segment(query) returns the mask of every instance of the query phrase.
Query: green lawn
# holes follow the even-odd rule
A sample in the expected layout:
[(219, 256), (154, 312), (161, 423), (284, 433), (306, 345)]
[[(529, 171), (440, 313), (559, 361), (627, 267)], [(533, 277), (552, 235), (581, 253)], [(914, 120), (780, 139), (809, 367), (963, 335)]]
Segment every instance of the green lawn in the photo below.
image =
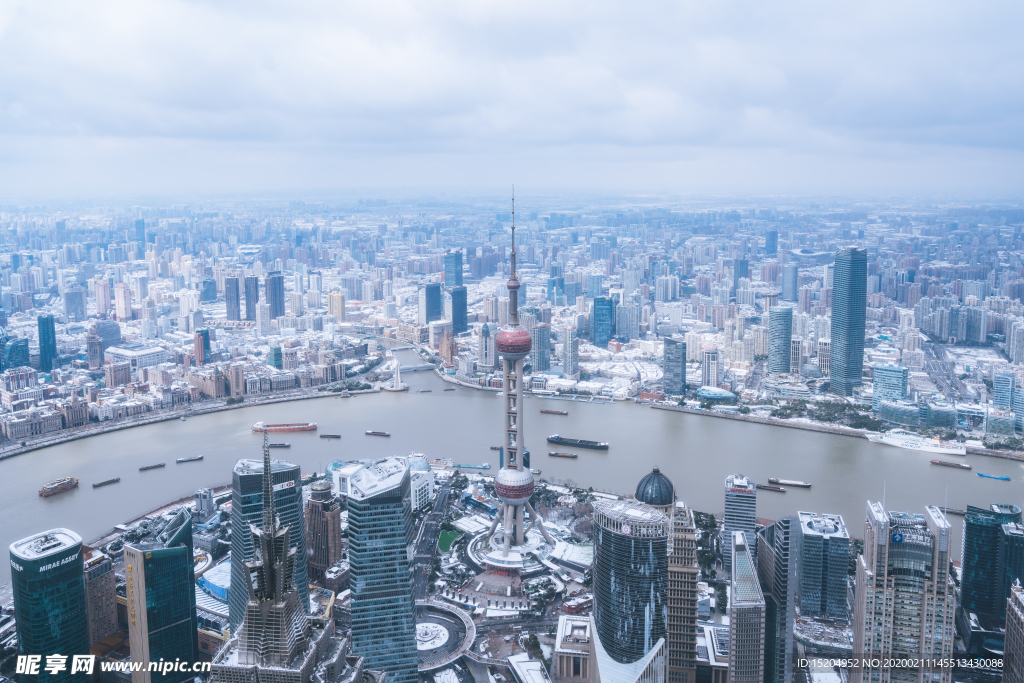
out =
[(460, 535), (460, 532), (456, 531), (443, 531), (440, 535), (438, 543), (438, 547), (441, 552), (445, 553), (449, 552), (452, 544)]

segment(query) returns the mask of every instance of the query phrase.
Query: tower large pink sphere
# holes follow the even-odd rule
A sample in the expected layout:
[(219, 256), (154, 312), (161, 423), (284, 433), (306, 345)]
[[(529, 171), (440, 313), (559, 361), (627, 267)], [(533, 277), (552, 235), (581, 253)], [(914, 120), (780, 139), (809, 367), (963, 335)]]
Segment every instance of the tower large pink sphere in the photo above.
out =
[(518, 325), (516, 326), (505, 326), (498, 331), (495, 338), (496, 349), (501, 356), (507, 360), (514, 361), (521, 359), (529, 354), (532, 346), (531, 336), (528, 330)]
[(503, 468), (499, 472), (495, 479), (495, 492), (501, 501), (512, 506), (522, 505), (528, 501), (534, 492), (535, 483), (532, 473), (527, 469), (522, 470)]

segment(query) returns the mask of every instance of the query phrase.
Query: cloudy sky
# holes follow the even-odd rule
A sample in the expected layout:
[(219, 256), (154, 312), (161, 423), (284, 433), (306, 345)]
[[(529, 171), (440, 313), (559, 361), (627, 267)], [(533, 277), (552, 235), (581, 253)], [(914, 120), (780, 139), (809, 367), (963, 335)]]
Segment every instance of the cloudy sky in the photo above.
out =
[(725, 1), (535, 1), (531, 0), (357, 1), (7, 0), (0, 4), (0, 197), (127, 196), (140, 193), (296, 192), (353, 188), (489, 189), (513, 183), (538, 190), (580, 189), (678, 193), (905, 194), (981, 197), (1017, 196), (1024, 176), (1024, 4), (1007, 2)]

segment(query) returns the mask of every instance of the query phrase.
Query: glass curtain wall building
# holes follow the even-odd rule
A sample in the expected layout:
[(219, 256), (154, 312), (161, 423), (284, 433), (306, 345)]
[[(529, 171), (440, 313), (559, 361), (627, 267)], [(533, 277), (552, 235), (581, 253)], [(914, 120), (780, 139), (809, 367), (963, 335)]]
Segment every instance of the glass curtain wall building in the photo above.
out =
[(841, 396), (853, 395), (853, 389), (860, 386), (862, 377), (866, 318), (867, 253), (864, 249), (851, 247), (838, 250), (836, 255), (832, 301), (830, 364), (830, 391)]
[(39, 345), (39, 363), (41, 372), (51, 372), (57, 355), (55, 324), (53, 315), (42, 315), (37, 318)]
[(349, 545), (352, 635), (353, 652), (366, 658), (367, 667), (386, 671), (389, 683), (415, 683), (418, 679), (418, 662), (410, 561), (414, 534), (411, 505), (411, 478), (408, 466), (397, 458), (388, 458), (362, 468), (349, 479)]
[(19, 654), (43, 656), (38, 675), (19, 674), (22, 683), (47, 681), (53, 683), (68, 681), (84, 682), (88, 679), (83, 673), (71, 675), (70, 658), (66, 670), (52, 675), (43, 668), (47, 655), (60, 654), (67, 656), (89, 654), (89, 642), (82, 540), (75, 532), (63, 528), (58, 528), (12, 543), (9, 549)]
[(790, 372), (791, 358), (792, 322), (793, 309), (788, 307), (774, 306), (769, 310), (769, 351), (766, 371), (770, 373), (786, 373)]
[(1000, 546), (1004, 538), (1002, 527), (1007, 524), (1020, 524), (1022, 520), (1022, 509), (1015, 504), (993, 504), (987, 509), (968, 505), (965, 516), (962, 555), (961, 603), (964, 610), (990, 615), (1000, 614), (1005, 608), (1005, 595), (997, 574)]
[[(124, 562), (130, 647), (134, 661), (194, 661), (199, 651), (198, 644), (192, 529), (192, 517), (184, 507), (169, 520), (161, 520), (136, 536), (131, 531), (125, 534)], [(170, 672), (162, 675), (158, 672), (133, 672), (133, 683), (175, 683), (191, 681), (194, 672)]]
[[(275, 507), (282, 525), (290, 527), (289, 545), (296, 549), (295, 583), (300, 596), (300, 603), (308, 613), (307, 549), (306, 544), (300, 466), (273, 459), (271, 465)], [(232, 528), (245, 531), (252, 525), (259, 527), (262, 523), (263, 501), (262, 477), (264, 464), (262, 460), (244, 459), (236, 463), (233, 474), (231, 521)], [(231, 533), (231, 585), (247, 586), (249, 572), (245, 564), (254, 559), (251, 533)], [(244, 617), (248, 596), (244, 590), (229, 591), (229, 616), (232, 632), (238, 628)]]

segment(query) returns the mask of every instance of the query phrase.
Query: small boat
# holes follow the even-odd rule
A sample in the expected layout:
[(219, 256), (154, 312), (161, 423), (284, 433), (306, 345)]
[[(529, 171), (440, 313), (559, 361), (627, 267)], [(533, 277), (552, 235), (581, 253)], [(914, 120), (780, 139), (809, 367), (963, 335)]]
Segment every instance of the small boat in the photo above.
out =
[(764, 490), (782, 493), (786, 493), (786, 489), (780, 486), (760, 484), (756, 484), (756, 488), (759, 490)]
[(1007, 476), (997, 475), (993, 475), (979, 472), (976, 474), (980, 477), (997, 480), (1004, 481), (1010, 481), (1010, 478)]
[(420, 392), (418, 393), (430, 393), (433, 391), (429, 389), (422, 389), (418, 391)]
[(498, 446), (492, 446), (491, 445), (490, 450), (494, 451), (498, 451), (501, 450), (502, 447)]
[(457, 390), (453, 387), (448, 387), (450, 388), (445, 388), (444, 391), (453, 391)]
[(182, 417), (179, 419), (183, 422), (187, 421), (186, 420), (186, 418), (184, 417)]
[(41, 497), (47, 497), (70, 490), (79, 486), (79, 479), (72, 477), (63, 477), (44, 484), (37, 494)]
[(386, 437), (390, 437), (392, 435), (388, 432), (380, 431), (372, 431), (368, 430), (364, 433), (367, 435)]
[(120, 482), (120, 476), (115, 478), (109, 479), (104, 481), (92, 484), (92, 488), (97, 488), (116, 483)]
[(811, 488), (812, 484), (800, 481), (775, 478), (769, 478), (768, 480), (770, 484), (801, 488)]
[(464, 464), (455, 464), (451, 467), (460, 468), (477, 469), (486, 470), (490, 470), (490, 465), (487, 463), (483, 463), (478, 465)]
[(166, 463), (158, 463), (156, 464), (139, 467), (140, 472), (154, 469), (163, 468), (165, 467)]
[(321, 434), (319, 435), (321, 439), (340, 439), (342, 435), (338, 434)]
[(565, 416), (569, 414), (568, 411), (560, 410), (541, 409), (539, 413), (545, 414), (560, 415)]
[(938, 460), (930, 460), (931, 464), (936, 465), (955, 468), (967, 470), (971, 470), (972, 466), (967, 464)]
[(270, 448), (290, 448), (291, 444), (287, 442), (281, 443), (269, 443), (268, 446)]
[(176, 462), (180, 464), (190, 462), (199, 461), (203, 460), (204, 456), (200, 454), (199, 456), (195, 456), (177, 459)]
[(572, 453), (554, 452), (550, 452), (547, 454), (551, 457), (571, 458), (573, 459), (578, 458), (578, 454)]
[(541, 470), (539, 469), (531, 468), (530, 470), (532, 474), (538, 475), (541, 474)]

